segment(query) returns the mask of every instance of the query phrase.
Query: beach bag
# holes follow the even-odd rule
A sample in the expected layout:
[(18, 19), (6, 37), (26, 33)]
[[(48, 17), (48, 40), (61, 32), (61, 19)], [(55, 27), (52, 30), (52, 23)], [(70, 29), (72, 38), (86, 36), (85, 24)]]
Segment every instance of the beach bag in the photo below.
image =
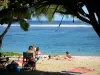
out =
[(18, 68), (18, 64), (16, 62), (12, 62), (12, 63), (7, 65), (7, 67), (6, 67), (9, 72), (19, 72), (21, 70)]
[(7, 66), (7, 70), (11, 72), (16, 72), (17, 66), (14, 64), (8, 64)]

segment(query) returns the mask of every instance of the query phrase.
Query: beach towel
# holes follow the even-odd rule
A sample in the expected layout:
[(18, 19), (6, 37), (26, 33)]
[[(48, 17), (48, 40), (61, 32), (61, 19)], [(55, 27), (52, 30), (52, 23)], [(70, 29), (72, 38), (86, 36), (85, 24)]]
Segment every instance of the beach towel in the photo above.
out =
[(63, 71), (60, 72), (62, 73), (73, 74), (84, 74), (80, 72), (75, 72), (63, 70)]
[(76, 67), (78, 68), (74, 68), (68, 71), (64, 70), (60, 72), (64, 73), (75, 74), (81, 74), (94, 71), (94, 69), (90, 69), (85, 67)]

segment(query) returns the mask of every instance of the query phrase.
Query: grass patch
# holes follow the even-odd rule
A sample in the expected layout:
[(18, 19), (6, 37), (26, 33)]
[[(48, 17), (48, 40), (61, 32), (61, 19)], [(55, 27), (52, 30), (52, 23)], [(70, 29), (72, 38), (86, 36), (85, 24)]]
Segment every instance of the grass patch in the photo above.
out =
[(1, 55), (10, 56), (22, 56), (22, 54), (21, 53), (13, 52), (1, 52), (0, 50)]

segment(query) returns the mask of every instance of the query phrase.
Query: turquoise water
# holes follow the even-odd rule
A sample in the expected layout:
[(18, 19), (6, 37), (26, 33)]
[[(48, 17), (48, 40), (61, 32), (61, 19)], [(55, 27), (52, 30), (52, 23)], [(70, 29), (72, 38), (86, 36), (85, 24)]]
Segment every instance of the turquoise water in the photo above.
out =
[[(6, 35), (3, 40), (3, 45), (2, 50), (5, 51), (22, 52), (27, 50), (29, 45), (34, 44), (36, 48), (37, 47), (39, 46), (42, 53), (47, 54), (57, 55), (60, 54), (65, 54), (66, 51), (68, 51), (73, 55), (100, 55), (100, 39), (92, 28), (93, 27), (59, 27), (61, 28), (55, 27), (30, 27), (28, 32), (24, 32), (19, 26), (12, 26), (8, 33)], [(0, 27), (0, 33), (2, 32), (5, 27)]]

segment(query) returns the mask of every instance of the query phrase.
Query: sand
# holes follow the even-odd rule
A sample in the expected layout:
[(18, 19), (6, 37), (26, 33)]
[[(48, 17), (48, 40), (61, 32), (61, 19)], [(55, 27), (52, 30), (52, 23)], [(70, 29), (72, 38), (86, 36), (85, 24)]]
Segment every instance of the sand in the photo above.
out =
[[(63, 70), (70, 70), (77, 67), (84, 67), (92, 69), (94, 69), (94, 71), (92, 72), (84, 73), (81, 75), (100, 75), (100, 56), (73, 56), (73, 59), (71, 60), (63, 59), (57, 60), (52, 58), (48, 60), (48, 58), (41, 58), (41, 59), (37, 61), (36, 65), (36, 69), (40, 71), (51, 72), (61, 72)], [(16, 58), (12, 59), (10, 60), (16, 60), (14, 59)]]
[(82, 75), (100, 75), (100, 57), (98, 56), (73, 56), (73, 59), (71, 61), (67, 60), (59, 60), (51, 59), (49, 60), (45, 58), (46, 59), (41, 59), (38, 61), (36, 66), (37, 70), (45, 71), (54, 72), (61, 72), (63, 70), (70, 70), (76, 67), (84, 67), (94, 69), (96, 69), (92, 72), (85, 73)]

